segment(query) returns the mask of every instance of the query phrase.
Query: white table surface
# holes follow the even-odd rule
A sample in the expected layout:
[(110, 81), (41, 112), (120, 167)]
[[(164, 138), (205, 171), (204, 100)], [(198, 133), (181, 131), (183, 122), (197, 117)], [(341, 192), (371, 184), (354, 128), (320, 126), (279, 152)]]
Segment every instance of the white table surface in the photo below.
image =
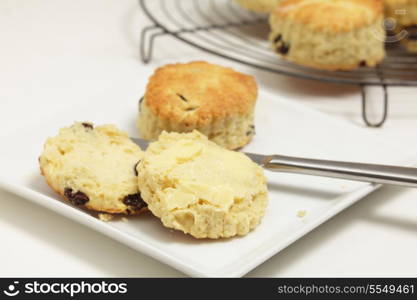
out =
[[(155, 67), (165, 63), (201, 59), (230, 66), (255, 75), (262, 89), (283, 95), (295, 101), (329, 113), (347, 122), (363, 127), (360, 117), (360, 95), (357, 88), (297, 80), (254, 70), (202, 52), (181, 43), (170, 37), (158, 38), (152, 64), (145, 66), (139, 61), (138, 50), (140, 29), (149, 22), (139, 9), (136, 0), (20, 0), (1, 0), (0, 5), (0, 138), (16, 126), (23, 126), (20, 120), (27, 118), (36, 118), (37, 111), (48, 109), (43, 104), (44, 99), (54, 98), (58, 101), (70, 101), (70, 96), (85, 97), (86, 101), (92, 92), (104, 85), (111, 85), (115, 94), (127, 89), (136, 90), (138, 98), (143, 91), (146, 79)], [(383, 187), (312, 232), (254, 270), (248, 276), (286, 277), (291, 276), (417, 276), (417, 190), (393, 187)], [(0, 276), (58, 276), (103, 277), (110, 276), (185, 276), (179, 272), (87, 228), (12, 194), (0, 190)], [(383, 129), (370, 129), (375, 135), (406, 147), (417, 148), (417, 88), (389, 88), (392, 101), (389, 121)], [(370, 91), (378, 96), (379, 91)]]

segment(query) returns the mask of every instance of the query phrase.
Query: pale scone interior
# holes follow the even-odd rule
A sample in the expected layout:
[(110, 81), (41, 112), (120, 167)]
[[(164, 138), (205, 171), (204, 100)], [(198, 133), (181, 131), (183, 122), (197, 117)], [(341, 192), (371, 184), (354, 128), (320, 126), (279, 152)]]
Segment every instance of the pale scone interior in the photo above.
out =
[(48, 184), (57, 192), (76, 205), (85, 207), (92, 210), (110, 213), (124, 213), (129, 214), (139, 212), (145, 205), (140, 197), (135, 166), (143, 156), (141, 149), (129, 139), (128, 134), (111, 125), (107, 125), (95, 127), (89, 123), (77, 123), (72, 126), (61, 129), (58, 135), (46, 141), (43, 152), (39, 159), (42, 173), (45, 177)]
[(263, 170), (242, 153), (227, 150), (210, 141), (200, 133), (194, 131), (190, 133), (162, 133), (158, 141), (151, 144), (146, 151), (144, 157), (138, 167), (138, 179), (143, 199), (148, 205), (150, 211), (159, 218), (166, 227), (177, 229), (189, 234), (197, 238), (221, 238), (247, 234), (259, 224), (264, 214), (267, 203), (267, 193), (266, 180), (263, 174)]

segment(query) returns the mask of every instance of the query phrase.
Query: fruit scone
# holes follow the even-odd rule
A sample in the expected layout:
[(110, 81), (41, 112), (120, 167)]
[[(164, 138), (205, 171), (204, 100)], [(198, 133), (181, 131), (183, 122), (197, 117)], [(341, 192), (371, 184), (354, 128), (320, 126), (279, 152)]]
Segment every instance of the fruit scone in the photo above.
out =
[(270, 16), (271, 33), (269, 38), (275, 51), (282, 57), (298, 64), (315, 68), (327, 70), (351, 70), (363, 66), (373, 67), (385, 57), (384, 43), (386, 35), (382, 25), (383, 17), (383, 6), (381, 0), (283, 0), (274, 10)]
[(244, 146), (251, 140), (255, 133), (254, 118), (254, 111), (257, 98), (257, 85), (253, 77), (237, 72), (232, 69), (200, 61), (195, 62), (172, 64), (166, 65), (156, 70), (149, 80), (144, 96), (139, 103), (139, 116), (137, 120), (137, 126), (141, 137), (148, 140), (156, 140), (162, 131), (173, 132), (190, 132), (195, 129), (206, 135), (211, 140), (228, 149), (236, 149)]
[(384, 0), (385, 8), (385, 13), (388, 18), (392, 18), (396, 23), (394, 27), (394, 34), (397, 34), (401, 42), (406, 48), (408, 51), (417, 53), (417, 0)]
[(47, 140), (39, 160), (41, 172), (50, 187), (73, 204), (95, 211), (109, 213), (136, 214), (146, 209), (146, 204), (142, 199), (138, 188), (136, 166), (143, 155), (141, 149), (129, 139), (127, 133), (119, 130), (114, 125), (107, 125), (95, 127), (90, 123), (75, 123), (74, 125), (61, 129), (58, 135)]
[(245, 154), (225, 149), (210, 141), (207, 137), (196, 131), (189, 133), (171, 133), (163, 132), (160, 136), (158, 141), (150, 144), (137, 168), (139, 186), (143, 199), (148, 205), (149, 210), (162, 221), (164, 226), (182, 231), (196, 238), (226, 238), (238, 235), (245, 235), (259, 224), (264, 214), (268, 201), (266, 180), (262, 168), (250, 160)]
[(236, 2), (244, 8), (255, 12), (265, 13), (269, 13), (273, 11), (273, 10), (281, 0), (235, 0), (235, 2)]

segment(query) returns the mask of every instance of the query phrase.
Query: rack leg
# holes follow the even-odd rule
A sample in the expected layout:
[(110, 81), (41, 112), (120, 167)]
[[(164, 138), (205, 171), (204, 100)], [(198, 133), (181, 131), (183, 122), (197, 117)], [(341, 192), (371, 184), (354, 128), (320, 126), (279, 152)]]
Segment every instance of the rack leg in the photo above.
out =
[(370, 121), (369, 120), (367, 108), (367, 98), (365, 89), (365, 85), (361, 85), (362, 105), (362, 116), (365, 123), (368, 127), (378, 128), (382, 126), (385, 122), (387, 118), (388, 112), (388, 95), (387, 86), (382, 84), (384, 96), (383, 97), (383, 109), (382, 116), (379, 122), (374, 123)]
[(144, 64), (149, 63), (152, 58), (153, 48), (155, 38), (162, 35), (166, 34), (166, 32), (156, 25), (155, 25), (144, 27), (141, 33), (140, 46), (140, 55), (143, 62)]

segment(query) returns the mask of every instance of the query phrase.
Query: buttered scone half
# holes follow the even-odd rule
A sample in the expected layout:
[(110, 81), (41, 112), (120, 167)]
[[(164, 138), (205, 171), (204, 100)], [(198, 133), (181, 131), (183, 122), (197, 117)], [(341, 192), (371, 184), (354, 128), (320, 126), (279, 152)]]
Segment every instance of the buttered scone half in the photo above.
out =
[(110, 213), (135, 214), (140, 212), (146, 208), (146, 204), (141, 198), (137, 181), (136, 164), (142, 159), (143, 153), (139, 147), (129, 139), (128, 134), (111, 125), (107, 125), (95, 127), (90, 123), (75, 123), (74, 125), (61, 129), (57, 136), (48, 139), (45, 144), (43, 152), (39, 159), (41, 171), (50, 187), (74, 205), (83, 207), (94, 211)]
[(382, 25), (383, 19), (383, 6), (381, 0), (283, 0), (270, 15), (270, 23), (271, 27), (270, 40), (275, 51), (282, 57), (300, 65), (327, 70), (351, 70), (363, 66), (373, 67), (386, 57), (384, 45), (386, 34)]
[(243, 236), (255, 228), (260, 222), (265, 212), (268, 200), (266, 180), (262, 169), (248, 158), (245, 154), (225, 149), (210, 141), (196, 130), (190, 133), (162, 133), (157, 142), (151, 143), (138, 166), (138, 180), (143, 199), (148, 205), (149, 210), (162, 221), (164, 226), (178, 230), (197, 238), (228, 238), (238, 235)]
[(253, 77), (237, 72), (232, 69), (200, 61), (181, 64), (172, 64), (164, 66), (156, 70), (149, 80), (144, 97), (140, 100), (139, 109), (139, 116), (137, 122), (140, 137), (149, 140), (156, 140), (162, 131), (173, 132), (190, 132), (195, 129), (206, 135), (209, 139), (222, 146), (229, 149), (236, 149), (244, 146), (250, 141), (255, 133), (254, 120), (254, 112), (257, 96), (257, 85)]
[(235, 3), (236, 2), (244, 8), (251, 11), (263, 13), (268, 13), (272, 12), (279, 2), (283, 1), (281, 0), (235, 0)]

